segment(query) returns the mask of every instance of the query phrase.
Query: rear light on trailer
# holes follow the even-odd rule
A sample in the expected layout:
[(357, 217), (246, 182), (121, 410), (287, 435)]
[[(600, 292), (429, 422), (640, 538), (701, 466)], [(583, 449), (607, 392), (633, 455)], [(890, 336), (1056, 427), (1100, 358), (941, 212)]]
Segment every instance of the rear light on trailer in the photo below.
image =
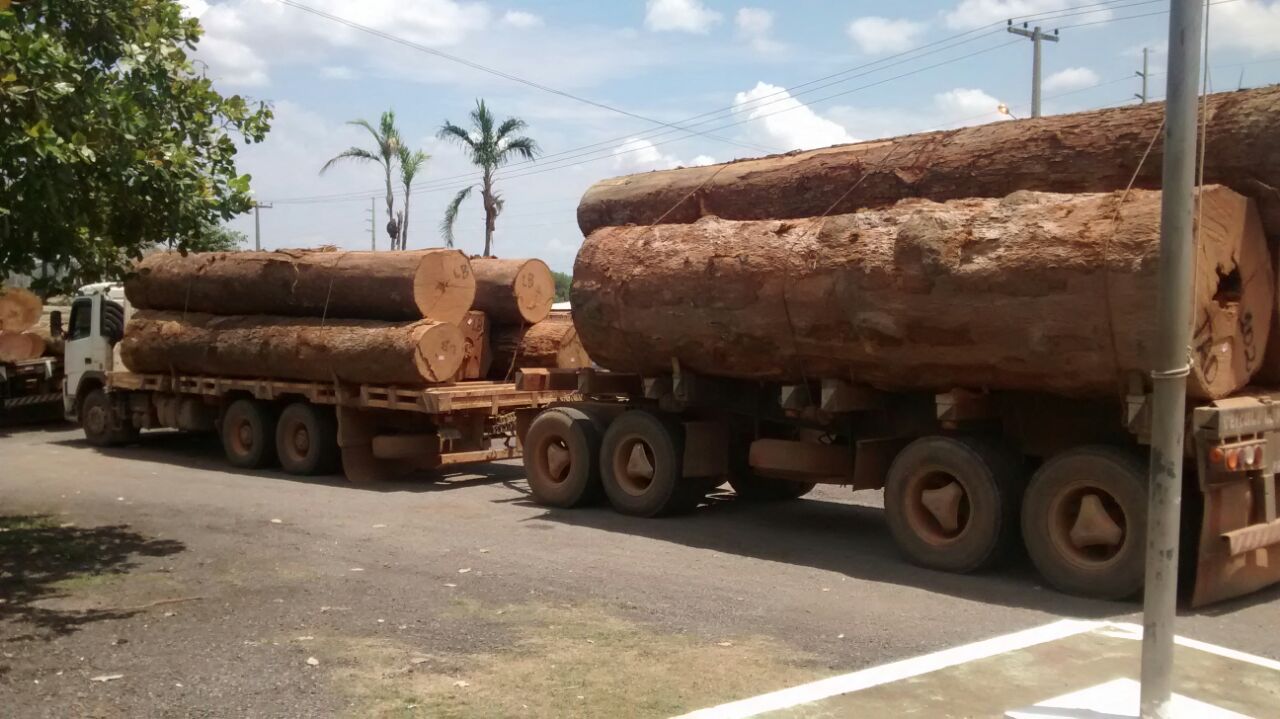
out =
[(1233, 448), (1226, 450), (1226, 466), (1228, 470), (1234, 471), (1239, 467), (1240, 451), (1238, 448)]
[(1258, 441), (1250, 441), (1231, 445), (1211, 447), (1208, 452), (1208, 461), (1212, 465), (1229, 472), (1258, 470), (1262, 467), (1265, 459), (1264, 442)]
[(1224, 450), (1220, 447), (1213, 447), (1209, 453), (1209, 459), (1212, 464), (1222, 464), (1225, 458)]

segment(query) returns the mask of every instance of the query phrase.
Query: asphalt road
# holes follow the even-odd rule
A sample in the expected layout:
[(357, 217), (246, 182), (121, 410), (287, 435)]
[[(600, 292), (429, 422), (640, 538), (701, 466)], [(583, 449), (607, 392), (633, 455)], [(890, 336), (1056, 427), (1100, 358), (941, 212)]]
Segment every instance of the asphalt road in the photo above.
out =
[[(86, 446), (74, 430), (0, 430), (0, 712), (7, 716), (663, 716), (1070, 617), (1133, 619), (1137, 605), (1076, 599), (1042, 587), (1024, 561), (981, 576), (954, 576), (911, 567), (895, 553), (878, 507), (879, 495), (828, 488), (790, 504), (746, 505), (721, 494), (689, 516), (657, 520), (623, 518), (607, 508), (550, 512), (530, 502), (519, 464), (497, 464), (441, 481), (359, 487), (336, 477), (305, 480), (275, 472), (232, 471), (212, 439), (161, 433), (145, 435), (139, 447), (100, 451)], [(1180, 619), (1179, 634), (1280, 660), (1280, 591), (1273, 589)]]

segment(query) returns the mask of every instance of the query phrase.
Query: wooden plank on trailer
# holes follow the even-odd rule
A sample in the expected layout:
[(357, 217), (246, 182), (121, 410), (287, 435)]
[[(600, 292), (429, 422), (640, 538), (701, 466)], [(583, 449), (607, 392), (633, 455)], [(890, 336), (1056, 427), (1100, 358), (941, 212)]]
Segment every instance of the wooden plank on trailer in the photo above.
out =
[(460, 464), (490, 462), (521, 457), (521, 449), (517, 446), (470, 451), (445, 453), (440, 456), (442, 466)]
[(526, 369), (517, 370), (515, 377), (515, 386), (519, 389), (525, 391), (537, 391), (547, 389), (550, 383), (550, 374), (548, 369), (544, 368), (530, 368)]

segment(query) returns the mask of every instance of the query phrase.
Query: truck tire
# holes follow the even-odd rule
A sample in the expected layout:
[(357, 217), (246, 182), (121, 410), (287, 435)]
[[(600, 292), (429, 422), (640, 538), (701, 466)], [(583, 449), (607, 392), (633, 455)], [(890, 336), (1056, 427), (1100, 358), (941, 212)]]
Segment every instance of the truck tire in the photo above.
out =
[(685, 512), (694, 508), (702, 496), (697, 491), (706, 485), (683, 479), (683, 427), (679, 422), (644, 410), (632, 410), (623, 413), (613, 420), (605, 434), (600, 453), (601, 478), (605, 493), (614, 509), (620, 513), (633, 516), (648, 517)]
[(276, 463), (275, 428), (276, 415), (273, 407), (265, 402), (248, 399), (237, 399), (228, 406), (222, 417), (220, 432), (222, 442), (227, 459), (233, 466), (252, 469), (268, 467)]
[(111, 399), (101, 387), (89, 391), (81, 401), (79, 412), (80, 423), (87, 441), (93, 446), (102, 447), (118, 446), (136, 441), (140, 434), (127, 417), (122, 420), (115, 418)]
[(914, 563), (929, 568), (958, 573), (974, 572), (994, 564), (1016, 543), (1022, 482), (1021, 460), (1015, 453), (997, 444), (971, 437), (930, 436), (915, 440), (898, 454), (887, 473), (884, 497), (886, 519), (897, 546)]
[(1129, 598), (1139, 592), (1144, 582), (1145, 533), (1147, 518), (1147, 464), (1144, 459), (1125, 449), (1103, 446), (1089, 446), (1069, 450), (1050, 459), (1033, 475), (1023, 503), (1021, 525), (1027, 551), (1040, 574), (1051, 586), (1066, 593), (1112, 600)]
[(570, 508), (598, 502), (603, 496), (600, 474), (601, 435), (605, 432), (602, 424), (598, 419), (578, 409), (569, 407), (558, 407), (542, 411), (530, 425), (523, 443), (523, 460), (530, 489), (535, 501), (540, 505), (561, 508)]
[(334, 474), (341, 468), (340, 452), (337, 442), (336, 418), (332, 409), (300, 401), (289, 404), (281, 413), (276, 425), (275, 444), (282, 469), (287, 473), (303, 476)]

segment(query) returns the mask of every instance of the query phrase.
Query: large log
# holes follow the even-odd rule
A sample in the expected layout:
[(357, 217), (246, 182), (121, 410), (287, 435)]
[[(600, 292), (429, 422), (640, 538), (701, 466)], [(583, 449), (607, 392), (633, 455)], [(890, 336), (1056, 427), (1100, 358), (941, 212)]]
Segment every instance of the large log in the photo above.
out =
[[(602, 228), (589, 237), (578, 254), (572, 291), (574, 320), (586, 350), (604, 368), (648, 374), (670, 373), (673, 358), (693, 372), (736, 378), (791, 382), (834, 377), (890, 390), (945, 390), (953, 388), (1044, 391), (1070, 396), (1114, 396), (1135, 374), (1148, 372), (1157, 329), (1155, 310), (1159, 248), (1160, 193), (1153, 191), (1071, 195), (1019, 192), (1002, 199), (906, 200), (892, 207), (818, 219), (737, 222), (708, 217), (693, 224)], [(1257, 369), (1271, 326), (1276, 281), (1253, 202), (1223, 187), (1205, 188), (1194, 297), (1194, 365), (1187, 385), (1191, 396), (1219, 398), (1245, 385)]]
[(495, 326), (491, 333), (493, 356), (491, 375), (494, 379), (507, 379), (513, 377), (515, 369), (534, 368), (570, 368), (589, 367), (591, 362), (579, 338), (571, 317), (556, 312), (550, 318), (531, 326)]
[(41, 357), (46, 349), (45, 342), (37, 333), (29, 331), (23, 332), (0, 330), (0, 362), (11, 362), (35, 359)]
[(492, 361), (490, 338), (490, 326), (487, 314), (473, 310), (468, 312), (459, 326), (463, 337), (464, 350), (462, 362), (454, 379), (458, 381), (482, 379), (488, 375)]
[(532, 324), (542, 321), (550, 313), (555, 294), (555, 283), (549, 267), (539, 259), (502, 259), (477, 257), (470, 260), (476, 281), (475, 309), (483, 311), (495, 322), (514, 324)]
[(0, 288), (0, 331), (21, 332), (28, 330), (38, 322), (41, 316), (42, 302), (38, 296), (26, 289), (13, 287)]
[(301, 251), (193, 253), (157, 253), (142, 259), (126, 282), (126, 296), (136, 308), (225, 314), (303, 316), (404, 321), (424, 319), (457, 324), (471, 307), (476, 291), (468, 260), (460, 251), (438, 249), (400, 252), (323, 252)]
[(463, 360), (463, 340), (457, 325), (422, 320), (408, 324), (377, 321), (261, 316), (217, 316), (208, 314), (139, 310), (131, 318), (121, 345), (121, 358), (127, 369), (136, 372), (224, 376), (410, 386), (451, 380)]
[[(1148, 104), (918, 134), (722, 164), (654, 172), (600, 181), (587, 191), (578, 207), (578, 221), (584, 237), (602, 226), (689, 223), (707, 215), (736, 220), (801, 218), (853, 212), (861, 208), (886, 206), (902, 199), (916, 197), (940, 201), (969, 197), (1002, 197), (1019, 190), (1062, 192), (1103, 192), (1127, 188), (1137, 169), (1136, 188), (1160, 188), (1163, 140), (1159, 138), (1144, 164), (1140, 159), (1163, 123), (1164, 103)], [(1280, 126), (1280, 86), (1210, 95), (1205, 164), (1205, 182), (1226, 185), (1257, 200), (1269, 238), (1280, 235), (1280, 142), (1275, 142), (1275, 129)]]

